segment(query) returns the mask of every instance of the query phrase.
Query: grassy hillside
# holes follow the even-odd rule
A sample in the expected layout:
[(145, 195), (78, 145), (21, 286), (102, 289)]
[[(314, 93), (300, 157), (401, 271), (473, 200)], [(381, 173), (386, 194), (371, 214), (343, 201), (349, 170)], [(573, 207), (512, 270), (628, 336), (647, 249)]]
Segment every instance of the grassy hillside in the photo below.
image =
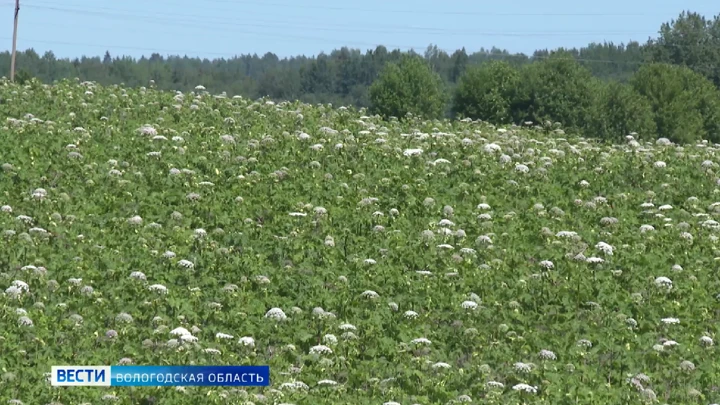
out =
[[(541, 128), (495, 128), (478, 122), (385, 122), (357, 111), (294, 103), (277, 104), (207, 94), (201, 89), (185, 94), (74, 83), (19, 86), (0, 81), (0, 115), (10, 117), (0, 124), (0, 229), (3, 244), (0, 253), (0, 399), (4, 404), (99, 403), (136, 404), (154, 399), (156, 404), (449, 404), (638, 404), (650, 400), (682, 404), (719, 402), (720, 365), (714, 344), (719, 325), (717, 264), (718, 246), (717, 146), (709, 144), (682, 147), (661, 143), (606, 146)], [(51, 388), (45, 377), (53, 364), (107, 365), (118, 364), (271, 365), (272, 386), (268, 388)]]

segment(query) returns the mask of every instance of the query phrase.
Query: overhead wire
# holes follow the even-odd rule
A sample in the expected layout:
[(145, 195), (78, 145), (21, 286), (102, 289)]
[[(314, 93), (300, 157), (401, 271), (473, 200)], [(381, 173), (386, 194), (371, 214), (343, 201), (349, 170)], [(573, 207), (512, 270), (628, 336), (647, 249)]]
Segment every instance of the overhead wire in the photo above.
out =
[[(220, 25), (236, 27), (279, 28), (301, 28), (320, 31), (396, 34), (413, 34), (417, 31), (437, 35), (469, 35), (507, 37), (567, 36), (602, 35), (635, 35), (645, 33), (640, 31), (574, 31), (570, 30), (562, 31), (529, 31), (501, 32), (424, 27), (376, 27), (365, 25), (360, 29), (347, 28), (347, 24), (327, 24), (319, 25), (315, 23), (284, 22), (277, 19), (269, 20), (251, 19), (255, 22), (242, 22), (235, 20), (201, 17), (186, 14), (168, 13), (137, 14), (127, 10), (107, 8), (79, 9), (29, 4), (24, 7), (47, 10), (80, 15), (88, 15), (112, 18), (116, 20), (120, 17), (124, 19), (135, 19), (157, 23), (165, 23), (174, 25), (201, 26), (205, 28), (216, 28)], [(179, 20), (171, 20), (166, 17), (179, 17), (184, 18)]]
[[(389, 13), (396, 14), (415, 14), (461, 16), (482, 16), (499, 17), (503, 16), (510, 17), (524, 16), (541, 17), (620, 17), (659, 16), (666, 16), (668, 13), (646, 12), (549, 12), (545, 11), (539, 12), (529, 12), (515, 11), (501, 12), (464, 10), (466, 11), (438, 10), (421, 10), (417, 8), (392, 9), (374, 8), (367, 8), (339, 5), (313, 5), (306, 2), (298, 3), (285, 3), (261, 0), (204, 0), (204, 3), (227, 4), (231, 4), (235, 5), (242, 4), (261, 6), (270, 6), (276, 9), (291, 8), (322, 10), (331, 10), (347, 12), (365, 12), (375, 14)], [(162, 2), (162, 0), (156, 0), (156, 2)], [(169, 4), (173, 0), (168, 0)], [(233, 11), (225, 9), (224, 11)], [(68, 4), (64, 2), (61, 4)]]

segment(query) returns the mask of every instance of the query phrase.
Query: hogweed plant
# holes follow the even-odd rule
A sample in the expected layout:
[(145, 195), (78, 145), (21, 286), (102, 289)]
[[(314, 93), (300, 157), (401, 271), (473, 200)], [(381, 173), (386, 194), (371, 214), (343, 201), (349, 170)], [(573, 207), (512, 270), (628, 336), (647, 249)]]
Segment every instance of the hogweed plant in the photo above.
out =
[[(12, 404), (148, 403), (177, 404), (641, 404), (645, 403), (704, 404), (719, 402), (720, 363), (715, 355), (720, 315), (719, 243), (720, 233), (720, 147), (706, 142), (681, 147), (664, 140), (644, 142), (635, 135), (618, 145), (600, 144), (542, 126), (497, 128), (475, 121), (382, 120), (353, 109), (212, 95), (199, 86), (191, 93), (176, 93), (65, 81), (51, 86), (32, 81), (23, 86), (1, 80), (0, 175), (0, 369), (0, 401)], [(265, 388), (126, 388), (50, 387), (50, 365), (271, 365), (272, 385)]]

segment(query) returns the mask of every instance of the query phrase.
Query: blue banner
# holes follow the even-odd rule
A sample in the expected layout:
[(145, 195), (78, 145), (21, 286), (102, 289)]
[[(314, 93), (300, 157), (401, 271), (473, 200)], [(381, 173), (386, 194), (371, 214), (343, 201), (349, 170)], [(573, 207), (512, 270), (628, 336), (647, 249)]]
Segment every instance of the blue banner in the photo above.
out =
[(55, 386), (268, 386), (270, 383), (269, 366), (52, 366), (51, 384)]

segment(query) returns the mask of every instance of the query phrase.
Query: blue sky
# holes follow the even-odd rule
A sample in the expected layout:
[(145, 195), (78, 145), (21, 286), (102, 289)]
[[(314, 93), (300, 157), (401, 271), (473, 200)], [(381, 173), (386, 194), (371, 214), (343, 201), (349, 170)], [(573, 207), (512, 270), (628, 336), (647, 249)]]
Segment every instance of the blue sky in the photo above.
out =
[[(717, 0), (624, 0), (585, 1), (555, 0), (510, 0), (506, 1), (456, 0), (439, 1), (413, 0), (347, 2), (328, 0), (154, 0), (21, 0), (18, 41), (18, 50), (33, 48), (40, 53), (51, 50), (59, 57), (76, 57), (84, 55), (102, 55), (108, 49), (113, 56), (128, 55), (136, 57), (154, 52), (211, 58), (232, 56), (237, 54), (274, 52), (281, 57), (303, 54), (310, 56), (344, 46), (366, 50), (380, 44), (405, 50), (413, 48), (421, 52), (431, 43), (451, 52), (464, 46), (470, 52), (494, 46), (514, 52), (531, 52), (538, 48), (579, 47), (592, 42), (637, 40), (643, 42), (656, 34), (661, 24), (675, 18), (684, 9), (712, 16), (718, 13)], [(11, 49), (14, 0), (0, 0), (2, 50)]]

